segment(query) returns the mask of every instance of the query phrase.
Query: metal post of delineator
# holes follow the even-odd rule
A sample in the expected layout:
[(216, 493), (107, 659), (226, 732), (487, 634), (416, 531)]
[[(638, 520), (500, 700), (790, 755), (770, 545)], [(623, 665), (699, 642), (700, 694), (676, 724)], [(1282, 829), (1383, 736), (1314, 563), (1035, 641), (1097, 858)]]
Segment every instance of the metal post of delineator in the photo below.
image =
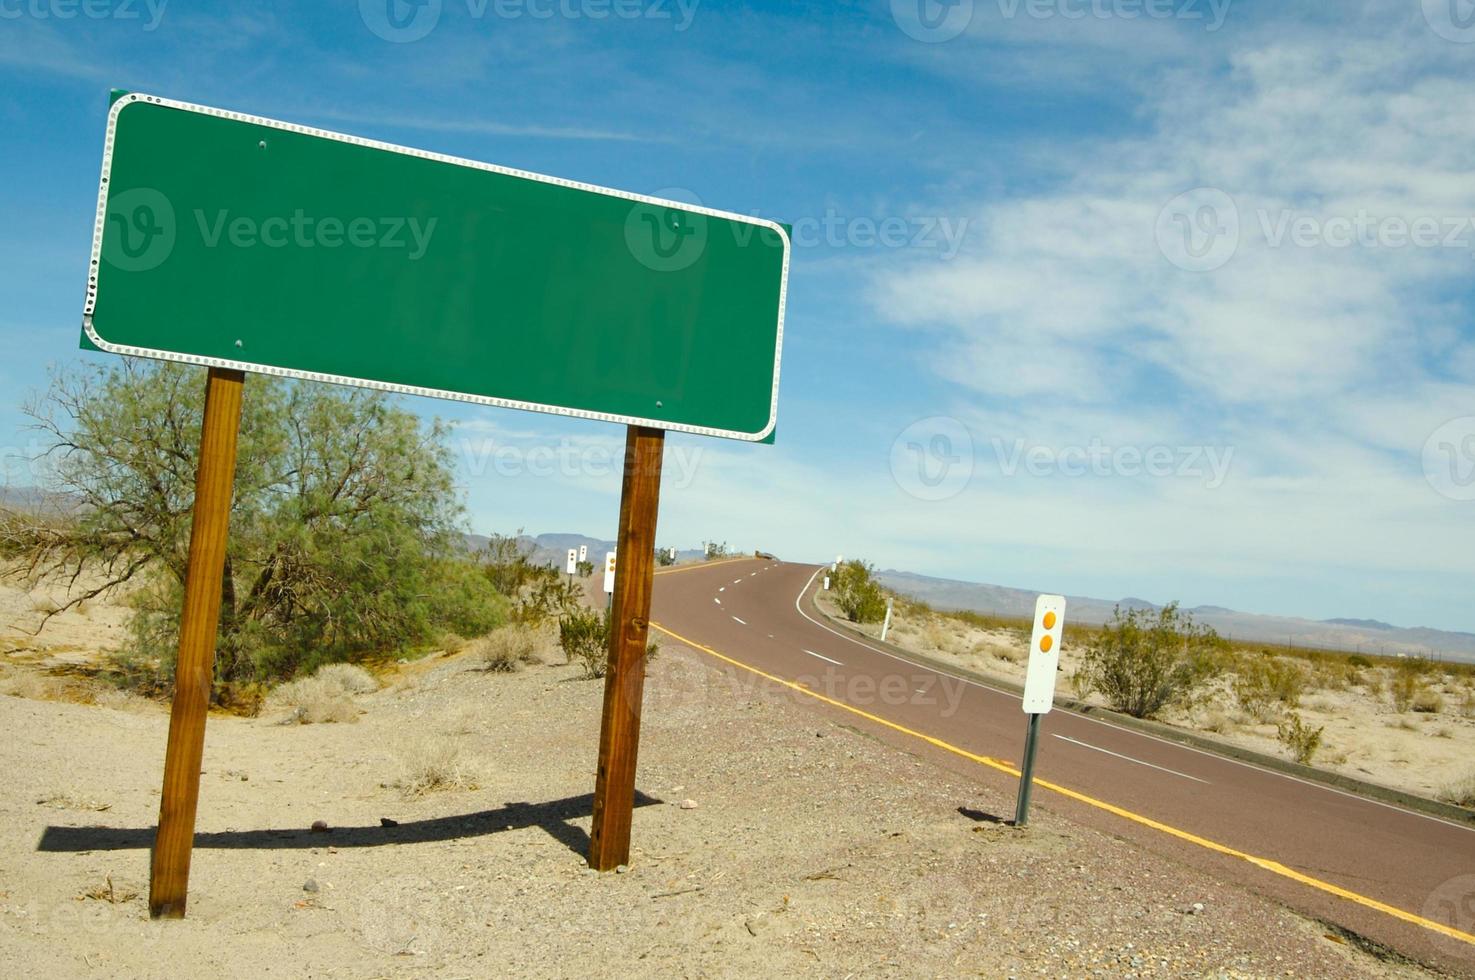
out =
[(1026, 826), (1031, 799), (1038, 732), (1041, 718), (1041, 714), (1031, 713), (1028, 717), (1028, 725), (1022, 764), (1014, 824), (1016, 828)]

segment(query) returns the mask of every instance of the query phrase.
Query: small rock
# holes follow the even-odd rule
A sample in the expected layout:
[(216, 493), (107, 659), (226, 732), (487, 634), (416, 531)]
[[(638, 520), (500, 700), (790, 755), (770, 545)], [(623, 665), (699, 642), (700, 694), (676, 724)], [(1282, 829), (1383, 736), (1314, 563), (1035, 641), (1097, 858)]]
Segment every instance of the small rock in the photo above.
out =
[(319, 884), (313, 879), (308, 879), (303, 886), (303, 892), (316, 893), (319, 891)]
[(619, 864), (615, 869), (615, 874), (625, 874), (630, 870), (628, 865), (624, 864)]
[(386, 828), (399, 826), (399, 822), (391, 818), (385, 817), (381, 817), (379, 821), (381, 826)]
[(1194, 902), (1188, 910), (1188, 914), (1193, 915), (1201, 914), (1205, 909), (1204, 903), (1200, 902)]
[(331, 831), (326, 821), (322, 820), (315, 820), (311, 826), (311, 831), (317, 833), (325, 833)]
[(679, 804), (679, 808), (687, 810), (698, 808), (698, 803), (694, 800), (690, 799), (683, 799)]
[(249, 776), (244, 773), (240, 773), (240, 781), (249, 781)]

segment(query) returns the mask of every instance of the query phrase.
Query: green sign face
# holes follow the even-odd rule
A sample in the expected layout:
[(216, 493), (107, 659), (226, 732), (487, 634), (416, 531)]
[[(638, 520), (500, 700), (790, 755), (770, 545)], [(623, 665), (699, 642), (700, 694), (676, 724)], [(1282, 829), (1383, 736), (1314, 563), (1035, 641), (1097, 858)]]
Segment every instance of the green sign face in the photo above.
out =
[(120, 96), (110, 111), (84, 319), (84, 345), (110, 351), (746, 440), (761, 441), (774, 430), (790, 242), (784, 227), (772, 222), (145, 95)]

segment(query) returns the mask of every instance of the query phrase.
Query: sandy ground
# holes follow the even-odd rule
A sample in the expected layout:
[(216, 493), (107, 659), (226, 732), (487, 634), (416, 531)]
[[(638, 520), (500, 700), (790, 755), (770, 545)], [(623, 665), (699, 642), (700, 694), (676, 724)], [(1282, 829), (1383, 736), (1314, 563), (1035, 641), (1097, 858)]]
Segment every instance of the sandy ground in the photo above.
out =
[[(155, 924), (146, 913), (147, 850), (156, 816), (167, 715), (161, 705), (133, 702), (126, 709), (0, 695), (0, 765), (8, 776), (0, 805), (0, 953), (11, 976), (388, 976), (787, 975), (1262, 977), (1419, 976), (1419, 971), (1373, 958), (1271, 902), (1038, 809), (1032, 828), (1020, 832), (979, 817), (1011, 808), (1013, 788), (1006, 780), (963, 781), (818, 714), (812, 706), (729, 677), (704, 657), (669, 642), (651, 668), (638, 786), (650, 801), (636, 812), (632, 864), (626, 873), (596, 875), (583, 865), (602, 688), (563, 664), (488, 675), (465, 654), (408, 664), (378, 692), (358, 696), (356, 724), (282, 725), (276, 717), (213, 716), (209, 723), (188, 920)], [(396, 783), (431, 760), (461, 773), (466, 787), (408, 798)]]
[[(1364, 684), (1337, 689), (1317, 686), (1314, 679), (1296, 709), (1308, 726), (1325, 728), (1322, 744), (1312, 762), (1315, 766), (1432, 798), (1445, 798), (1453, 786), (1475, 778), (1475, 716), (1467, 706), (1475, 693), (1468, 682), (1446, 675), (1429, 685), (1444, 703), (1440, 712), (1395, 711), (1386, 691), (1391, 671), (1384, 668), (1363, 671)], [(989, 676), (1023, 684), (1030, 637), (1018, 631), (985, 629), (939, 614), (910, 615), (898, 613), (886, 638), (899, 646)], [(1261, 721), (1240, 708), (1226, 678), (1209, 690), (1209, 707), (1167, 712), (1158, 720), (1266, 754), (1290, 757), (1278, 740), (1276, 719)], [(1061, 649), (1062, 694), (1074, 694), (1068, 679), (1077, 667), (1079, 651), (1066, 644)], [(827, 594), (820, 592), (820, 607), (834, 618), (843, 619)], [(848, 625), (874, 636), (879, 635), (879, 624)], [(1087, 700), (1105, 704), (1095, 695)]]

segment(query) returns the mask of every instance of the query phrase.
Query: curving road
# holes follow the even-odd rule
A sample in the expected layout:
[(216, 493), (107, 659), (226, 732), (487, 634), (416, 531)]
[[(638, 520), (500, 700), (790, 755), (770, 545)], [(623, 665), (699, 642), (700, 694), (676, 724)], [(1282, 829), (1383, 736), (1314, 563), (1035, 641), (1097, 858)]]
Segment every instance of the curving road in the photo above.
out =
[[(1276, 898), (1294, 909), (1424, 961), (1464, 974), (1475, 970), (1475, 830), (1058, 709), (1043, 719), (1034, 806), (1050, 809)], [(797, 697), (914, 753), (975, 777), (1012, 801), (1025, 727), (1019, 696), (910, 661), (828, 626), (811, 602), (821, 566), (752, 560), (673, 568), (656, 576), (652, 615), (655, 628), (708, 654), (729, 669), (770, 686), (787, 683)]]

